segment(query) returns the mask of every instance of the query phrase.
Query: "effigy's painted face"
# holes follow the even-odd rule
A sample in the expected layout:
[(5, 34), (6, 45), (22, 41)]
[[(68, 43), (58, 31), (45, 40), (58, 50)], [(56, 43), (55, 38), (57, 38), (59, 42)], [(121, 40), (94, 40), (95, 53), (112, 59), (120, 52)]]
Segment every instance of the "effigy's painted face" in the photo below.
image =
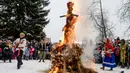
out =
[(68, 2), (67, 5), (68, 10), (71, 11), (73, 10), (73, 7), (74, 3), (70, 2)]
[(70, 2), (72, 3), (69, 3), (69, 8), (73, 8), (74, 3)]

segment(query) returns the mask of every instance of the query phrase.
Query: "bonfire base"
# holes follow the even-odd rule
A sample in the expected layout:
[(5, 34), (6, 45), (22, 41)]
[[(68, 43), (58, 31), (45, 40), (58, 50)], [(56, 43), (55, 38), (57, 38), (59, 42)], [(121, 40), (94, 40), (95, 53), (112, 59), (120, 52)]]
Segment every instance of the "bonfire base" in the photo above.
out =
[(63, 45), (59, 47), (57, 47), (56, 46), (55, 51), (54, 50), (51, 57), (52, 67), (49, 73), (98, 73), (96, 72), (92, 69), (86, 68), (82, 65), (80, 57), (82, 53), (82, 48), (80, 48), (78, 44), (73, 44), (71, 49), (68, 45)]

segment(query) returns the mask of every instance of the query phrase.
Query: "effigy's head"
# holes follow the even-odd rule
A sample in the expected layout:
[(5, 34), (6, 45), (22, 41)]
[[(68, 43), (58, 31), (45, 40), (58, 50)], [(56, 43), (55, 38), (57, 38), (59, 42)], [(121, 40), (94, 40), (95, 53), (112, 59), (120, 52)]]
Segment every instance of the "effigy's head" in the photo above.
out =
[(68, 2), (67, 5), (68, 8), (73, 7), (74, 3), (70, 2)]
[(73, 10), (73, 7), (74, 3), (70, 2), (68, 2), (67, 5), (68, 10), (71, 11)]

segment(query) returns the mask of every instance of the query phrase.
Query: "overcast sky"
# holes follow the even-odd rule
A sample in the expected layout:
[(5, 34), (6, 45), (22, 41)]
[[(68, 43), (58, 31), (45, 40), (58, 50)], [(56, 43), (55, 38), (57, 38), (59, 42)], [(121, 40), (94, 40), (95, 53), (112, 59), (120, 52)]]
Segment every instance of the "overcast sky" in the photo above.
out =
[[(49, 14), (50, 23), (46, 26), (45, 31), (47, 35), (48, 38), (49, 36), (52, 40), (52, 42), (55, 42), (59, 40), (62, 34), (62, 31), (61, 31), (63, 27), (65, 24), (65, 18), (60, 18), (58, 17), (64, 14), (66, 14), (66, 2), (67, 4), (68, 0), (50, 0), (51, 3), (50, 3), (49, 7), (51, 10)], [(121, 4), (121, 0), (102, 0), (103, 8), (109, 11), (109, 16), (110, 22), (111, 20), (114, 24), (118, 24), (114, 27), (116, 28), (114, 30), (115, 36), (119, 36), (123, 38), (125, 36), (123, 36), (124, 34), (123, 33), (125, 29), (126, 28), (122, 26), (118, 20), (119, 20), (117, 16), (117, 9), (119, 8)]]

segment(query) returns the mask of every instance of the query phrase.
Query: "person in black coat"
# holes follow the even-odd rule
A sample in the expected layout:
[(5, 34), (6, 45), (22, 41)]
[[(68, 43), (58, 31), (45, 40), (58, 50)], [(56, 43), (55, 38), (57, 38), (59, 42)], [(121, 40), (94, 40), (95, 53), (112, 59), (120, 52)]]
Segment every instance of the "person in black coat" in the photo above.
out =
[(34, 51), (33, 58), (37, 60), (38, 58), (38, 46), (39, 46), (37, 42), (35, 42), (34, 47), (35, 50)]
[(9, 60), (10, 64), (11, 62), (13, 52), (12, 49), (9, 48), (9, 46), (6, 46), (3, 51), (3, 61), (6, 62), (6, 60), (10, 59)]
[(51, 49), (52, 45), (52, 44), (53, 43), (49, 42), (45, 45), (47, 46), (46, 50), (47, 49), (46, 53), (47, 52), (46, 56), (47, 54), (46, 58), (49, 59), (50, 59), (50, 53), (49, 53)]

